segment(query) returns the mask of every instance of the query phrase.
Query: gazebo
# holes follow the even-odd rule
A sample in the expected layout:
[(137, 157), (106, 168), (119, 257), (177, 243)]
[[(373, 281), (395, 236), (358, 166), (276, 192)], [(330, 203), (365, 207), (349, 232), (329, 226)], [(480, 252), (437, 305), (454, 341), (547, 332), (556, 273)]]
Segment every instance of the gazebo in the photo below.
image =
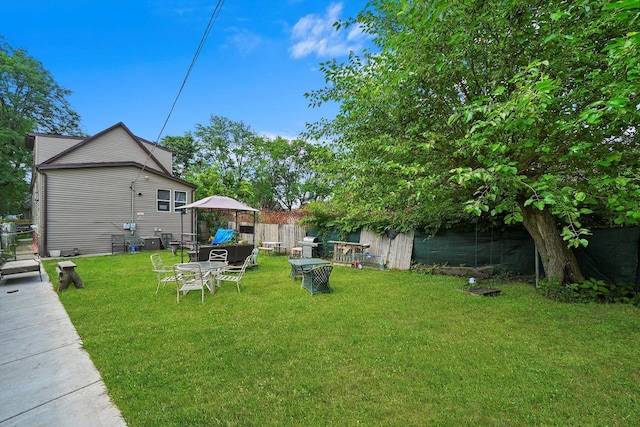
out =
[[(229, 197), (223, 196), (210, 196), (186, 205), (176, 208), (176, 210), (180, 209), (184, 212), (188, 209), (195, 209), (195, 221), (196, 241), (197, 243), (198, 229), (198, 220), (197, 216), (199, 210), (210, 210), (231, 211), (235, 212), (236, 220), (236, 231), (238, 231), (238, 214), (241, 212), (253, 212), (253, 245), (255, 245), (256, 214), (259, 210), (251, 207), (241, 202)], [(181, 229), (182, 227), (182, 218), (181, 220)], [(181, 235), (181, 241), (183, 240)]]

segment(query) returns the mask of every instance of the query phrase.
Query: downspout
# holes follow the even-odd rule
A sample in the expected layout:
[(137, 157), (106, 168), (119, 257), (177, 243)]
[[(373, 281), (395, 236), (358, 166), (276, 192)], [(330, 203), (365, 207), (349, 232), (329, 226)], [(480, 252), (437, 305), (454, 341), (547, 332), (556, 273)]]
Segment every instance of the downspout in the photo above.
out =
[(48, 226), (47, 228), (48, 220), (48, 177), (46, 173), (41, 171), (41, 174), (43, 178), (43, 182), (42, 189), (43, 194), (41, 195), (42, 203), (42, 216), (41, 220), (42, 230), (40, 230), (40, 237), (41, 241), (38, 246), (39, 246), (39, 253), (42, 248), (42, 253), (39, 254), (41, 258), (44, 254), (48, 254)]
[[(135, 181), (132, 181), (130, 186), (131, 194), (131, 211), (130, 224), (134, 223), (135, 201)], [(134, 235), (135, 230), (130, 230), (132, 236), (133, 235)]]

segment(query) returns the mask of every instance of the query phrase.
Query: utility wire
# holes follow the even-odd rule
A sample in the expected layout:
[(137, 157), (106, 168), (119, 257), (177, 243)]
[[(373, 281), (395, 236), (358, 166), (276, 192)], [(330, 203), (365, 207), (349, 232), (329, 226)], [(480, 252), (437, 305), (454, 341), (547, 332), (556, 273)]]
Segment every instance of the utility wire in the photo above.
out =
[(178, 92), (174, 100), (169, 112), (157, 137), (154, 144), (152, 145), (150, 153), (148, 155), (142, 168), (139, 172), (136, 178), (140, 176), (145, 170), (150, 157), (156, 145), (158, 145), (160, 138), (164, 132), (166, 126), (169, 121), (188, 79), (195, 65), (205, 43), (217, 18), (224, 3), (224, 0), (219, 0), (213, 11), (210, 19), (188, 69)]
[(218, 0), (218, 3), (212, 13), (211, 17), (196, 51), (176, 97), (155, 142), (157, 144), (173, 112), (179, 98), (193, 69), (208, 36), (215, 22), (224, 3), (224, 0)]

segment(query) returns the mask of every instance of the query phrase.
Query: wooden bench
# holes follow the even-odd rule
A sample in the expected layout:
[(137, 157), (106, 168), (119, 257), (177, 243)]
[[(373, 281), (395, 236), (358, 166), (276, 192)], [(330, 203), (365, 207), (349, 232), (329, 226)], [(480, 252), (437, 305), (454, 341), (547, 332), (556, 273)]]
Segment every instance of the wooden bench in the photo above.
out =
[(60, 292), (66, 290), (70, 283), (74, 283), (75, 287), (79, 289), (84, 288), (84, 284), (79, 276), (75, 271), (76, 264), (70, 261), (63, 261), (57, 263), (56, 270), (58, 274), (59, 283), (57, 291)]
[(38, 272), (40, 277), (40, 281), (42, 281), (42, 277), (41, 273), (40, 262), (34, 259), (24, 260), (9, 261), (3, 264), (0, 268), (0, 280), (6, 276), (11, 275), (32, 272)]
[(274, 248), (272, 247), (258, 247), (257, 249), (260, 251), (264, 251), (265, 253), (270, 254), (274, 251)]

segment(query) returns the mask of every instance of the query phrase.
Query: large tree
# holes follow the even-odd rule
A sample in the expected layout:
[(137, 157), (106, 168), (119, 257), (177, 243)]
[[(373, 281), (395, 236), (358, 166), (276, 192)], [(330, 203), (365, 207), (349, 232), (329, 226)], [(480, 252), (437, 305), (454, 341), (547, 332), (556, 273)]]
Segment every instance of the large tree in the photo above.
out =
[[(379, 0), (370, 2), (357, 18), (336, 24), (338, 28), (358, 25), (373, 36), (376, 52), (350, 56), (348, 63), (330, 61), (321, 66), (330, 85), (309, 95), (313, 105), (332, 100), (342, 103), (340, 112), (333, 122), (315, 124), (309, 131), (317, 138), (334, 136), (341, 159), (331, 171), (341, 184), (334, 195), (344, 211), (361, 222), (367, 217), (374, 228), (438, 227), (452, 218), (464, 219), (464, 212), (489, 215), (509, 223), (521, 221), (536, 243), (547, 277), (565, 283), (584, 280), (570, 247), (587, 244), (588, 220), (595, 213), (600, 221), (637, 222), (639, 209), (638, 81), (637, 76), (637, 33), (627, 33), (638, 13), (619, 13), (634, 2), (618, 2), (617, 8), (607, 1), (518, 0), (448, 1)], [(624, 49), (631, 38), (632, 53)]]
[(187, 175), (192, 174), (197, 170), (201, 169), (203, 165), (203, 159), (199, 156), (200, 150), (192, 133), (188, 132), (183, 136), (167, 136), (162, 139), (160, 143), (162, 146), (172, 151), (173, 155), (173, 175), (184, 179)]
[(330, 193), (329, 188), (320, 184), (312, 165), (318, 158), (323, 156), (326, 147), (299, 139), (289, 140), (279, 136), (274, 139), (263, 137), (257, 148), (261, 154), (256, 157), (256, 165), (253, 181), (256, 192), (255, 206), (276, 210), (292, 210), (305, 204), (310, 201), (325, 197)]
[(0, 37), (0, 214), (20, 212), (27, 198), (29, 185), (26, 181), (28, 171), (32, 163), (32, 153), (24, 144), (24, 136), (26, 132), (44, 132), (56, 134), (79, 134), (79, 116), (70, 106), (66, 98), (72, 93), (60, 87), (40, 62), (28, 55), (26, 51), (13, 48)]
[(245, 184), (254, 171), (252, 161), (258, 154), (255, 149), (260, 138), (251, 127), (243, 122), (237, 122), (221, 116), (211, 116), (208, 125), (197, 124), (194, 134), (201, 151), (201, 155), (207, 164), (213, 166), (220, 174), (227, 189), (232, 197), (236, 196), (246, 201), (248, 188)]
[(219, 116), (211, 116), (209, 125), (198, 124), (194, 133), (190, 133), (182, 137), (168, 137), (163, 140), (163, 145), (176, 150), (177, 154), (175, 158), (183, 177), (197, 184), (207, 183), (206, 188), (218, 190), (226, 195), (237, 198), (257, 208), (277, 210), (290, 210), (312, 200), (327, 196), (329, 189), (316, 182), (312, 164), (315, 159), (322, 155), (327, 148), (297, 139), (291, 140), (281, 137), (270, 138), (257, 133), (247, 124)]

